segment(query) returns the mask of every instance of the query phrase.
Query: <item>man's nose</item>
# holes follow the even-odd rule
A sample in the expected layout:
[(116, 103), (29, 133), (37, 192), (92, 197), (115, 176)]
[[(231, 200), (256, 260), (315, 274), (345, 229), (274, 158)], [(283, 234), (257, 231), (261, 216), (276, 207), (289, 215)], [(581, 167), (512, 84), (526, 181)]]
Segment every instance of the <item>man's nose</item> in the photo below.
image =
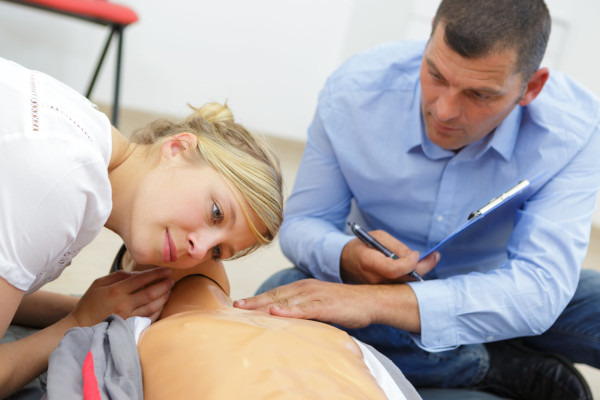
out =
[(445, 89), (439, 96), (436, 103), (436, 117), (441, 121), (448, 121), (458, 117), (460, 115), (460, 111), (461, 107), (459, 101), (459, 94), (451, 89)]

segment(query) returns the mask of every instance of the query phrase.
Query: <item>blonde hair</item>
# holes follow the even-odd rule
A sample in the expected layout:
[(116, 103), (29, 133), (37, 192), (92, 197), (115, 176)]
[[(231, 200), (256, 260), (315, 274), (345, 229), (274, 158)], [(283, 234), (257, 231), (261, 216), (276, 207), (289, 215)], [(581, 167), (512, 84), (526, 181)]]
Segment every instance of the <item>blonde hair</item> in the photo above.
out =
[(261, 136), (249, 133), (244, 127), (234, 121), (233, 114), (226, 104), (212, 102), (197, 108), (190, 106), (194, 112), (182, 123), (176, 123), (166, 120), (158, 120), (134, 132), (132, 140), (141, 144), (160, 144), (169, 137), (184, 132), (194, 133), (198, 139), (198, 145), (195, 154), (226, 178), (233, 185), (235, 197), (239, 193), (266, 228), (266, 232), (262, 234), (252, 221), (246, 209), (241, 206), (246, 219), (257, 240), (256, 244), (235, 254), (231, 259), (238, 258), (251, 252), (260, 246), (271, 242), (277, 234), (283, 218), (283, 205), (282, 178), (278, 158), (266, 140)]

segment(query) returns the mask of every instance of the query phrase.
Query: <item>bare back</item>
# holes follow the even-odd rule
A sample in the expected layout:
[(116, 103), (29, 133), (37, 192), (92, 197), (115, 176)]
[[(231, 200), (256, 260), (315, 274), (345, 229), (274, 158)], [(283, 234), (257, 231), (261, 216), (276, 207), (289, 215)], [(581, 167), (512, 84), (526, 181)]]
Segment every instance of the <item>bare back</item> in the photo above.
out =
[(385, 399), (386, 397), (363, 360), (361, 351), (355, 342), (343, 331), (319, 322), (276, 317), (260, 312), (241, 310), (227, 305), (228, 297), (213, 286), (206, 297), (213, 300), (209, 308), (175, 313), (155, 323), (142, 334), (138, 346), (142, 366), (145, 398), (149, 400), (170, 398), (185, 399), (352, 399)]

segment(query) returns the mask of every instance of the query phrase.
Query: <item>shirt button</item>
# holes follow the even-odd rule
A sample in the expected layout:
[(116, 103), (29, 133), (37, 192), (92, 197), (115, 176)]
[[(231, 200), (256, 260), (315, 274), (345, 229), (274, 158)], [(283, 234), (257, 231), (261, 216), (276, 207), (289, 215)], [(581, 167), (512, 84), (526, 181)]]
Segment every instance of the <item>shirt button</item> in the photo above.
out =
[(439, 222), (442, 222), (444, 219), (444, 217), (440, 215), (441, 216), (437, 216), (436, 220)]
[(492, 336), (488, 336), (486, 341), (489, 342), (493, 341), (494, 339), (494, 337)]

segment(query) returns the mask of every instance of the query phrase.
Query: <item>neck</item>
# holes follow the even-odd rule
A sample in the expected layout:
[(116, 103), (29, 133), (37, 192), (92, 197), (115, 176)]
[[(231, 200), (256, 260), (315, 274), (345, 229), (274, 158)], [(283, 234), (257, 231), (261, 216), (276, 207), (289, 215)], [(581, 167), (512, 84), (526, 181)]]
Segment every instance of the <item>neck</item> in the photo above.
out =
[(112, 201), (113, 205), (111, 213), (105, 225), (109, 229), (121, 236), (127, 233), (129, 224), (128, 223), (131, 213), (132, 200), (135, 196), (137, 184), (150, 167), (148, 159), (143, 155), (146, 150), (146, 146), (133, 143), (126, 139), (120, 132), (113, 128), (112, 137), (112, 152), (108, 170), (109, 179), (111, 183), (112, 193)]
[(232, 299), (225, 293), (223, 288), (218, 283), (204, 275), (198, 274), (194, 274), (185, 277), (178, 281), (172, 289), (170, 297), (164, 308), (160, 318), (165, 318), (172, 315), (188, 311), (203, 310), (210, 310), (227, 309), (232, 308)]

